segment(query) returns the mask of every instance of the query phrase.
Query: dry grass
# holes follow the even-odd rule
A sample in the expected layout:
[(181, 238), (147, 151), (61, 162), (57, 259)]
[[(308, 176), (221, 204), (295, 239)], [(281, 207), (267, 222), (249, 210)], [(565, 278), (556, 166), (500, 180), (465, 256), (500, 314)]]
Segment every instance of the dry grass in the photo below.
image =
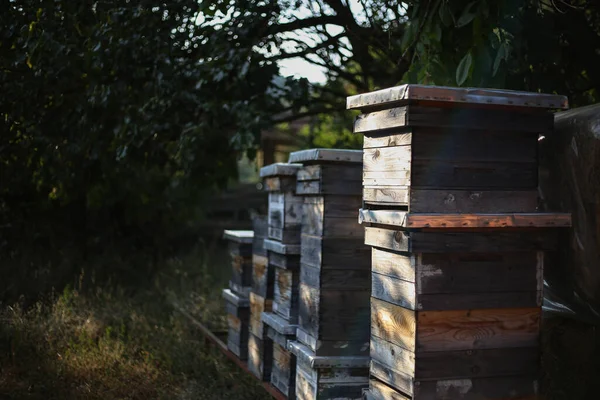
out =
[(223, 324), (222, 305), (220, 294), (221, 281), (211, 276), (205, 260), (195, 254), (183, 259), (173, 259), (156, 280), (154, 288), (131, 294), (123, 290), (105, 287), (82, 291), (68, 289), (26, 310), (17, 305), (2, 308), (0, 328), (0, 399), (267, 399), (267, 395), (259, 385), (214, 349), (204, 345), (201, 337), (194, 327), (169, 304), (174, 299), (187, 306), (190, 312), (217, 327)]

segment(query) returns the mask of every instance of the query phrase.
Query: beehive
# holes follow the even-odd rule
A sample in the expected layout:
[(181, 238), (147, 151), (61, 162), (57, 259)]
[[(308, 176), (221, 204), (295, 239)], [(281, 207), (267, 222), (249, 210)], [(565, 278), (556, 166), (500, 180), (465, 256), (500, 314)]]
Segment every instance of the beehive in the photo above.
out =
[(225, 301), (227, 314), (228, 326), (227, 346), (230, 351), (236, 355), (242, 360), (246, 360), (248, 355), (249, 324), (250, 320), (249, 300), (235, 293), (229, 289), (223, 289), (223, 297)]
[(367, 357), (355, 357), (315, 356), (312, 350), (297, 341), (288, 341), (288, 348), (296, 358), (296, 399), (301, 400), (342, 399), (361, 399), (363, 390), (368, 384), (369, 369)]
[(537, 393), (539, 366), (539, 344), (544, 260), (557, 245), (556, 228), (570, 226), (570, 215), (557, 213), (539, 213), (537, 206), (538, 136), (551, 134), (554, 119), (547, 109), (566, 107), (565, 97), (505, 91), (403, 85), (398, 87), (348, 98), (348, 108), (363, 111), (355, 123), (355, 132), (364, 134), (363, 206), (359, 217), (365, 228), (365, 243), (372, 247), (370, 387), (365, 397), (376, 399), (491, 399), (534, 398)]
[(296, 360), (294, 355), (287, 349), (287, 343), (295, 338), (295, 334), (297, 326), (290, 323), (280, 316), (273, 313), (263, 313), (262, 320), (267, 331), (267, 336), (272, 345), (273, 359), (270, 382), (274, 386), (287, 397), (291, 399), (295, 398)]
[(263, 180), (265, 190), (269, 191), (268, 216), (268, 238), (291, 244), (299, 242), (300, 235), (300, 231), (302, 200), (295, 195), (296, 183), (296, 172), (302, 166), (300, 165), (281, 163), (276, 163), (261, 168), (260, 175)]
[(363, 232), (357, 220), (357, 211), (361, 204), (362, 152), (353, 150), (323, 149), (313, 149), (291, 153), (290, 162), (303, 164), (303, 168), (299, 171), (296, 194), (304, 196), (301, 249), (299, 326), (297, 334), (300, 341), (318, 356), (351, 356), (368, 355), (370, 274), (369, 249), (364, 245)]
[(229, 283), (229, 288), (235, 293), (247, 298), (252, 288), (253, 258), (253, 254), (252, 245), (254, 236), (253, 231), (239, 230), (225, 230), (223, 238), (228, 241), (229, 254), (231, 258), (232, 272), (231, 279)]

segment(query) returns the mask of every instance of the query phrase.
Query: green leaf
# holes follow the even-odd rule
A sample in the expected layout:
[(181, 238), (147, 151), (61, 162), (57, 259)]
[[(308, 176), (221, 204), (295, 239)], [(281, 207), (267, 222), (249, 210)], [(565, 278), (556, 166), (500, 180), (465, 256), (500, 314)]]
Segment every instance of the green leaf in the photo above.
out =
[(496, 76), (497, 73), (501, 62), (505, 57), (506, 55), (506, 48), (504, 43), (501, 43), (498, 49), (495, 60), (494, 61), (493, 67), (492, 76)]
[(451, 26), (454, 22), (454, 19), (450, 9), (449, 8), (446, 4), (443, 4), (439, 7), (438, 11), (440, 19), (443, 25), (447, 27)]
[(456, 81), (458, 86), (462, 86), (466, 80), (469, 74), (471, 68), (472, 62), (472, 57), (471, 52), (468, 52), (462, 59), (459, 64), (456, 71)]
[(463, 11), (463, 12), (456, 23), (456, 27), (460, 28), (468, 24), (475, 18), (476, 14), (476, 13), (471, 12), (471, 10), (476, 1), (472, 1)]

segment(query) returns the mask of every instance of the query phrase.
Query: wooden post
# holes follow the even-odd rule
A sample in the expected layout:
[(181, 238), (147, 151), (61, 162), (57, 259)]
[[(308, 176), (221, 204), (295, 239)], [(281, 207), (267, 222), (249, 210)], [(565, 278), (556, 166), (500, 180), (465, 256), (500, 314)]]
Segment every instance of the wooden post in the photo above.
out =
[(302, 165), (277, 163), (263, 167), (260, 172), (265, 188), (269, 193), (268, 225), (267, 234), (268, 238), (264, 242), (264, 248), (267, 253), (267, 267), (273, 273), (272, 308), (262, 312), (260, 322), (264, 324), (265, 348), (269, 347), (272, 357), (271, 372), (269, 377), (270, 383), (288, 398), (294, 398), (295, 390), (295, 357), (286, 349), (287, 340), (294, 337), (298, 315), (298, 291), (300, 247), (300, 225), (302, 218), (302, 200), (296, 196), (296, 174)]
[(570, 226), (570, 214), (538, 213), (538, 136), (551, 134), (553, 126), (552, 108), (566, 108), (566, 97), (506, 91), (404, 85), (348, 98), (347, 107), (364, 112), (355, 121), (354, 131), (364, 135), (363, 204), (359, 219), (365, 227), (365, 241), (372, 249), (370, 385), (365, 397), (369, 399), (412, 399), (416, 400), (537, 398), (540, 346), (540, 331), (544, 260), (547, 252), (557, 247), (557, 228)]
[(362, 151), (327, 149), (313, 149), (291, 153), (290, 162), (301, 163), (305, 166), (298, 172), (296, 193), (304, 197), (301, 237), (299, 323), (296, 340), (288, 342), (288, 348), (296, 357), (296, 398), (309, 400), (341, 398), (348, 399), (360, 398), (363, 388), (368, 387), (369, 297), (370, 293), (369, 248), (364, 245), (363, 230), (358, 223), (357, 211), (361, 204)]

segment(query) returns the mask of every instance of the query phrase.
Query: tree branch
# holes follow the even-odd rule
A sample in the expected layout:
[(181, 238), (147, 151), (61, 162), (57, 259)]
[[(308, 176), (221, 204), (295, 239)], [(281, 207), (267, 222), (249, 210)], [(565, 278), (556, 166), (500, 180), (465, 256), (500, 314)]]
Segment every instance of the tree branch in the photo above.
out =
[(290, 32), (301, 29), (329, 24), (339, 25), (341, 26), (339, 17), (335, 15), (324, 15), (302, 19), (298, 19), (290, 22), (276, 25), (272, 25), (267, 31), (267, 34), (270, 35), (279, 33)]

